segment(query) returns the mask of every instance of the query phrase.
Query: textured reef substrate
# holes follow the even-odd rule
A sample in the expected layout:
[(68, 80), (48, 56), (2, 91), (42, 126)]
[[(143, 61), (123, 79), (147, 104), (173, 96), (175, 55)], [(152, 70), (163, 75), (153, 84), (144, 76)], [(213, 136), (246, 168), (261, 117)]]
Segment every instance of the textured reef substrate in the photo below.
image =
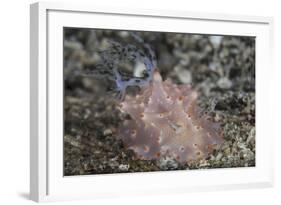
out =
[[(64, 111), (65, 124), (64, 145), (64, 175), (101, 174), (105, 173), (155, 171), (168, 170), (202, 169), (215, 168), (242, 167), (255, 166), (255, 38), (243, 37), (169, 34), (157, 34), (145, 33), (141, 34), (142, 38), (153, 46), (158, 56), (158, 66), (164, 79), (171, 78), (173, 83), (180, 84), (191, 83), (198, 92), (199, 106), (208, 112), (213, 121), (221, 123), (225, 141), (221, 148), (215, 151), (206, 159), (188, 163), (179, 163), (173, 159), (163, 158), (156, 160), (139, 160), (133, 151), (125, 148), (123, 142), (116, 137), (119, 124), (128, 117), (117, 109), (116, 104), (106, 92), (107, 81), (102, 79), (98, 80), (79, 76), (78, 71), (94, 63), (98, 58), (97, 50), (106, 46), (106, 39), (121, 39), (126, 37), (126, 32), (97, 31), (73, 29), (67, 29), (65, 33), (64, 56), (65, 98)], [(130, 67), (129, 63), (123, 67)]]

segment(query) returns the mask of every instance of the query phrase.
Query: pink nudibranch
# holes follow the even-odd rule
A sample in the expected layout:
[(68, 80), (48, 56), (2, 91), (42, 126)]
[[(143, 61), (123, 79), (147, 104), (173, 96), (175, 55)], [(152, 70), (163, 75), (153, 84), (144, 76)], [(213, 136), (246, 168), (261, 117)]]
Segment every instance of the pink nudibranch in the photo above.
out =
[(131, 96), (127, 95), (124, 101), (120, 105), (120, 109), (130, 115), (131, 119), (124, 121), (119, 128), (119, 135), (127, 148), (133, 150), (140, 159), (150, 160), (168, 156), (182, 162), (192, 161), (208, 157), (213, 150), (221, 146), (224, 140), (222, 134), (219, 124), (208, 120), (208, 116), (200, 114), (197, 104), (197, 92), (193, 90), (190, 85), (179, 85), (173, 84), (169, 79), (163, 82), (160, 73), (155, 68), (152, 81), (148, 86), (142, 88), (141, 92), (136, 96)]

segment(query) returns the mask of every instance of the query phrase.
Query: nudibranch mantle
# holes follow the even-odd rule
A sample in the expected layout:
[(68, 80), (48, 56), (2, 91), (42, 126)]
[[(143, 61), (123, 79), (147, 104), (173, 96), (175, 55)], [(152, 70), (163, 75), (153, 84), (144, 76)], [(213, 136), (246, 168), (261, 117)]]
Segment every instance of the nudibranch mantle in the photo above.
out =
[(207, 158), (213, 150), (221, 146), (224, 140), (222, 134), (219, 124), (209, 120), (207, 115), (201, 113), (197, 104), (197, 92), (193, 90), (190, 85), (179, 85), (173, 84), (170, 79), (163, 81), (159, 71), (155, 69), (150, 84), (142, 88), (141, 92), (136, 96), (126, 95), (124, 101), (120, 103), (120, 107), (121, 111), (129, 114), (131, 119), (126, 120), (119, 126), (119, 136), (122, 140), (127, 148), (133, 150), (140, 159), (148, 160), (155, 159), (162, 157), (171, 157), (180, 162), (196, 161), (197, 160)]

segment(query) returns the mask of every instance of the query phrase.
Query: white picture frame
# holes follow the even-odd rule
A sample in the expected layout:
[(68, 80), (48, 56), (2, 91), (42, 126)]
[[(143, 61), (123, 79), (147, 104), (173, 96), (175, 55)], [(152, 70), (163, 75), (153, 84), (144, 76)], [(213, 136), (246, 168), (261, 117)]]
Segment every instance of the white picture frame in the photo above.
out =
[[(30, 131), (30, 198), (36, 202), (60, 200), (87, 199), (102, 197), (127, 196), (132, 195), (214, 190), (260, 187), (273, 187), (273, 135), (270, 122), (272, 118), (265, 108), (269, 106), (270, 80), (273, 44), (273, 19), (269, 17), (243, 16), (175, 11), (165, 11), (118, 8), (98, 8), (94, 5), (59, 3), (44, 3), (31, 4), (30, 21), (30, 113), (31, 124)], [(147, 173), (121, 174), (63, 177), (62, 148), (62, 101), (63, 89), (61, 85), (63, 64), (62, 63), (62, 30), (64, 26), (94, 28), (105, 28), (135, 30), (164, 31), (175, 31), (187, 32), (186, 27), (190, 33), (256, 36), (256, 101), (257, 105), (256, 116), (256, 166), (252, 168), (221, 169), (186, 171), (179, 171)]]

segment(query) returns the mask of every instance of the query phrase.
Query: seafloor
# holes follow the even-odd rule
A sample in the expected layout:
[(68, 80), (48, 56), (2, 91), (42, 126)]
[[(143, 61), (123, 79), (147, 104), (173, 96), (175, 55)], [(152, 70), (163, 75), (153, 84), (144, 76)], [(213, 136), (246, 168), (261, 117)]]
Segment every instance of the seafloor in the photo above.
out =
[[(65, 28), (64, 35), (64, 137), (64, 175), (78, 175), (111, 173), (193, 169), (244, 167), (255, 166), (255, 37), (193, 35), (189, 34), (157, 33), (144, 32), (139, 34), (156, 52), (158, 63), (158, 67), (164, 79), (171, 78), (173, 82), (179, 84), (192, 83), (193, 88), (199, 92), (199, 106), (210, 114), (212, 120), (221, 124), (225, 141), (221, 148), (215, 151), (206, 159), (196, 162), (181, 164), (172, 159), (166, 158), (154, 160), (139, 160), (132, 150), (126, 150), (121, 140), (117, 139), (117, 130), (124, 116), (116, 107), (116, 103), (111, 94), (106, 91), (108, 81), (104, 78), (95, 79), (81, 75), (86, 67), (94, 66), (99, 59), (98, 51), (107, 47), (109, 38), (116, 41), (128, 38), (128, 32), (120, 32), (114, 31)], [(132, 69), (132, 64), (122, 65), (129, 70)]]

